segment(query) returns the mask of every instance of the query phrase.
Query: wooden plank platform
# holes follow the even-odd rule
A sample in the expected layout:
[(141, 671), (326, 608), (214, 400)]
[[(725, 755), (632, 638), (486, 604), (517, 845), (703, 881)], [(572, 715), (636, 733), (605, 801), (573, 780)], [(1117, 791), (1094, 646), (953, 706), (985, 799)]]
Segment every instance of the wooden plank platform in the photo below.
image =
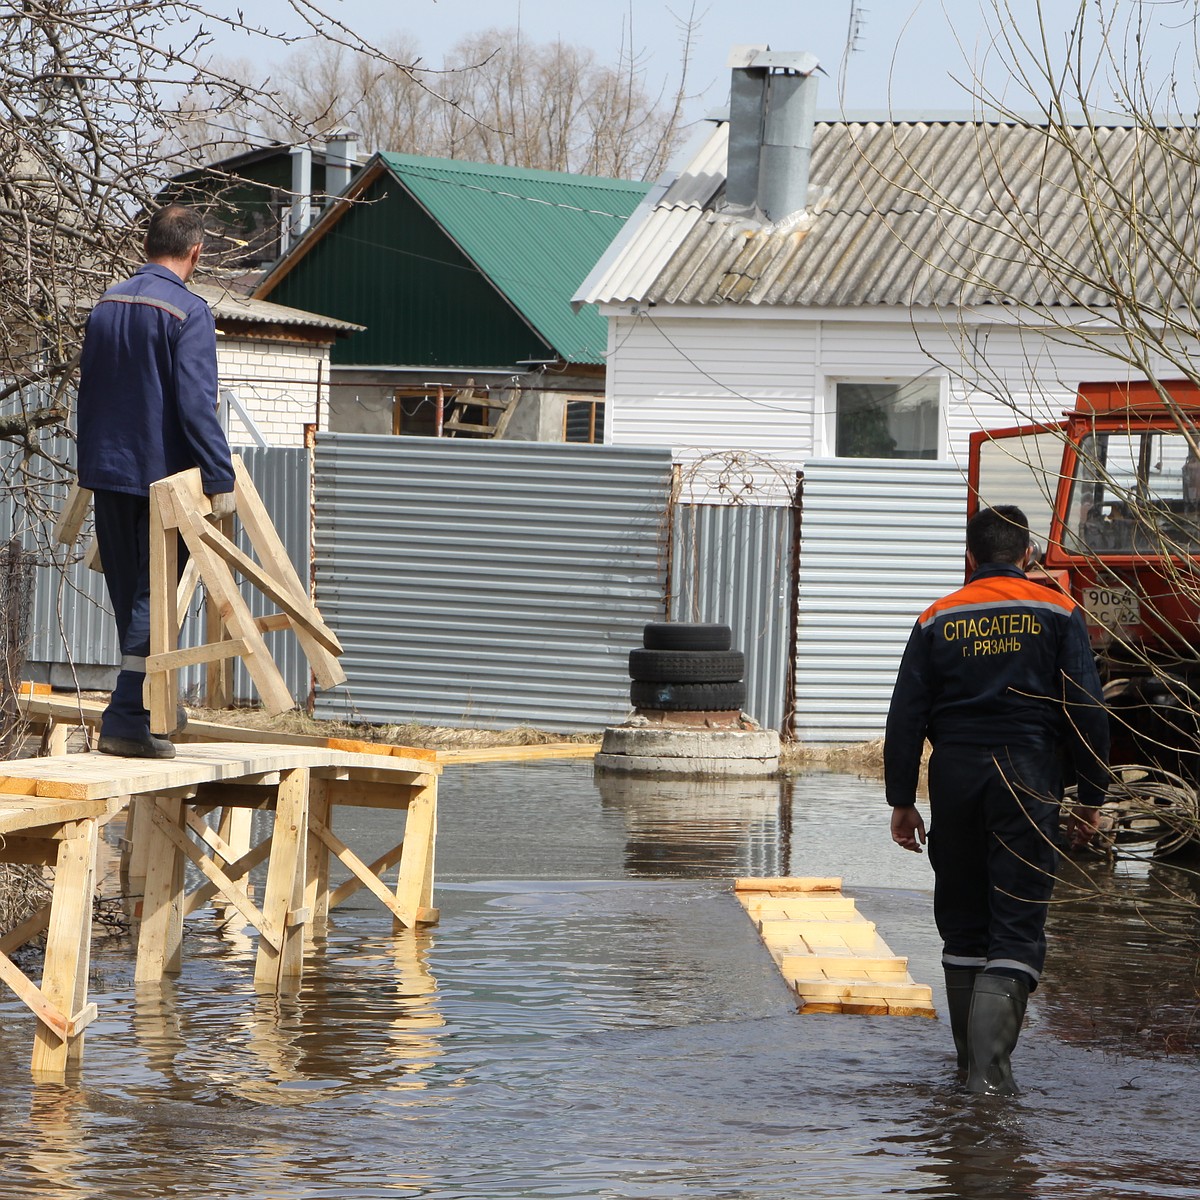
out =
[(773, 958), (798, 997), (800, 1013), (843, 1013), (937, 1017), (930, 986), (915, 983), (908, 971), (907, 958), (895, 956), (871, 923), (858, 913), (854, 899), (841, 895), (841, 878), (743, 878), (735, 881), (735, 894), (754, 922)]
[[(210, 902), (259, 930), (254, 984), (275, 993), (296, 985), (303, 971), (305, 938), (326, 921), (330, 910), (364, 888), (390, 913), (394, 930), (434, 923), (433, 890), (439, 763), (427, 752), (409, 756), (384, 747), (382, 753), (270, 743), (214, 742), (180, 746), (174, 760), (143, 760), (85, 752), (0, 762), (0, 862), (36, 863), (56, 868), (50, 908), (0, 937), (0, 979), (37, 1017), (32, 1068), (36, 1076), (57, 1080), (82, 1058), (84, 1031), (97, 1014), (86, 998), (99, 829), (116, 813), (128, 808), (126, 894), (142, 898), (131, 915), (139, 919), (135, 981), (150, 984), (182, 969), (184, 918)], [(403, 824), (403, 838), (368, 863), (333, 831), (335, 812), (343, 805), (391, 810)], [(47, 937), (44, 974), (39, 986), (8, 955), (44, 929)], [(269, 816), (270, 832), (253, 847), (249, 808)], [(328, 881), (331, 854), (349, 870), (351, 878), (334, 889)], [(250, 870), (268, 862), (261, 901), (246, 881)], [(185, 890), (187, 861), (199, 870), (205, 881), (189, 893)], [(382, 873), (398, 867), (395, 885), (384, 884)]]
[[(269, 731), (192, 718), (185, 729), (172, 736), (176, 744), (207, 742), (242, 742), (341, 749), (351, 752), (423, 760), (445, 764), (464, 764), (534, 761), (557, 759), (593, 758), (600, 748), (599, 743), (568, 742), (436, 750), (371, 742), (330, 736)], [(42, 685), (23, 685), (19, 703), (27, 719), (37, 727), (64, 732), (81, 724), (97, 730), (105, 707), (103, 702), (41, 693), (27, 694), (24, 688)]]

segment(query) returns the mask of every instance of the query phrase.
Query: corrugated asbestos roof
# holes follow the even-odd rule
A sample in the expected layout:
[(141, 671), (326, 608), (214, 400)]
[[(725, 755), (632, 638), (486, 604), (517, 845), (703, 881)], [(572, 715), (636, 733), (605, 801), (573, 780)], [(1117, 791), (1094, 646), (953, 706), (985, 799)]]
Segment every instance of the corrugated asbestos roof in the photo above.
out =
[[(1111, 303), (1103, 281), (1111, 273), (1127, 293), (1129, 278), (1144, 308), (1186, 303), (1200, 295), (1200, 283), (1185, 266), (1196, 261), (1200, 159), (1197, 130), (1152, 131), (1124, 126), (1047, 131), (1043, 126), (964, 121), (819, 121), (815, 128), (808, 209), (776, 225), (721, 214), (729, 126), (720, 123), (697, 155), (594, 270), (575, 297), (575, 303), (737, 303), (831, 307), (872, 305), (965, 306), (993, 303), (1103, 307)], [(1127, 256), (1121, 254), (1121, 241), (1137, 223), (1143, 236)], [(1131, 198), (1137, 198), (1136, 221), (1130, 220)]]
[(606, 322), (595, 309), (572, 310), (570, 298), (650, 189), (650, 184), (434, 158), (386, 153), (379, 158), (548, 344), (568, 362), (601, 363), (607, 342)]
[(234, 293), (219, 285), (191, 282), (188, 287), (207, 302), (217, 319), (239, 320), (259, 324), (288, 325), (347, 333), (355, 332), (365, 328), (359, 324)]

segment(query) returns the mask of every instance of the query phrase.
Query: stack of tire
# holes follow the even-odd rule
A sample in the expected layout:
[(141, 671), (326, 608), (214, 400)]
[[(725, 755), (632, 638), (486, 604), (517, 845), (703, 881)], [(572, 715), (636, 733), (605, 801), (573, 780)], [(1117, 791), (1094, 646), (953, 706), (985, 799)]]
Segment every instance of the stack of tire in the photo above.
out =
[(740, 712), (746, 697), (744, 674), (745, 664), (743, 651), (731, 649), (731, 629), (728, 625), (710, 623), (657, 622), (644, 625), (643, 648), (632, 650), (629, 655), (630, 699), (634, 709), (661, 712)]

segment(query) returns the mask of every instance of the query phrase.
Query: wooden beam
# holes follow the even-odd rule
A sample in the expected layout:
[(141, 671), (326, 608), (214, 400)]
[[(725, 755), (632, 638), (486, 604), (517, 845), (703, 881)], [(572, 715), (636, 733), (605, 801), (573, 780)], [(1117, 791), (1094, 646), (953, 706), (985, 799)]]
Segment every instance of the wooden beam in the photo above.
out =
[(419, 923), (431, 923), (437, 918), (433, 916), (432, 903), (437, 815), (437, 781), (432, 779), (409, 806), (405, 829), (404, 845), (396, 891), (398, 921), (412, 929)]
[(371, 892), (393, 915), (396, 920), (411, 925), (416, 921), (403, 922), (406, 916), (411, 918), (411, 914), (405, 913), (391, 892), (368, 866), (324, 824), (314, 820), (311, 827), (318, 837), (359, 881), (361, 885)]
[[(152, 818), (157, 826), (179, 852), (193, 862), (218, 890), (248, 921), (258, 929), (263, 939), (277, 947), (281, 942), (280, 927), (255, 907), (244, 890), (208, 856), (203, 853), (186, 835), (181, 827), (164, 812), (161, 806), (152, 811)], [(180, 895), (180, 920), (187, 905), (185, 897)]]
[[(150, 487), (150, 618), (149, 658), (160, 658), (176, 649), (180, 625), (178, 603), (179, 572), (178, 567), (178, 538), (172, 526), (177, 518), (168, 481), (160, 481)], [(156, 734), (167, 735), (177, 727), (178, 678), (171, 667), (147, 672), (145, 688), (151, 728)]]
[(148, 656), (146, 660), (146, 672), (165, 671), (173, 671), (183, 667), (241, 656), (247, 652), (248, 648), (245, 642), (239, 639), (229, 639), (205, 645), (186, 648)]
[(234, 894), (251, 906), (257, 916), (256, 920), (246, 919), (258, 929), (262, 923), (261, 913), (253, 906), (253, 898), (249, 889), (237, 886), (237, 882), (269, 857), (272, 839), (268, 837), (233, 862), (229, 863), (220, 872), (221, 882), (214, 881), (201, 885), (188, 894), (185, 904), (185, 916), (190, 916), (220, 894), (229, 900), (231, 907), (238, 908), (238, 904), (234, 902)]
[[(235, 491), (242, 524), (261, 564), (299, 600), (309, 601), (309, 588), (298, 575), (259, 496), (248, 471), (239, 456), (234, 455), (233, 462), (235, 477)], [(345, 681), (345, 674), (335, 657), (302, 627), (297, 627), (295, 631), (299, 643), (309, 662), (318, 686), (327, 689)]]
[(146, 827), (146, 874), (142, 918), (138, 938), (135, 982), (157, 982), (166, 974), (177, 974), (181, 968), (183, 897), (183, 855), (180, 840), (187, 840), (183, 833), (183, 800), (147, 796), (149, 821)]
[(202, 522), (196, 525), (204, 541), (213, 551), (274, 602), (290, 617), (292, 623), (303, 628), (314, 639), (331, 654), (342, 654), (341, 644), (321, 618), (316, 608), (306, 599), (295, 596), (273, 578), (229, 539), (208, 523)]
[(71, 487), (53, 530), (53, 539), (55, 543), (72, 547), (78, 538), (92, 500), (92, 490), (80, 487), (76, 482)]
[[(400, 862), (403, 852), (403, 842), (401, 842), (367, 865), (366, 869), (373, 877), (380, 878), (384, 872)], [(339, 906), (365, 886), (364, 882), (354, 874), (331, 892), (329, 899), (329, 909)]]
[(265, 938), (260, 940), (255, 969), (255, 985), (275, 991), (281, 991), (286, 981), (300, 978), (303, 966), (303, 928), (289, 924), (289, 913), (304, 906), (306, 847), (309, 813), (309, 773), (306, 768), (283, 771), (277, 797), (271, 852), (262, 911), (264, 917), (273, 927), (284, 930), (281, 946), (275, 947)]
[(48, 930), (41, 993), (48, 1005), (74, 1022), (65, 1029), (53, 1029), (40, 1019), (35, 1032), (32, 1067), (35, 1076), (61, 1078), (70, 1064), (78, 1063), (83, 1053), (82, 1023), (89, 1021), (87, 990), (90, 955), (92, 914), (98, 843), (98, 827), (95, 819), (78, 821), (73, 835), (60, 842)]
[(49, 924), (51, 908), (51, 904), (47, 903), (31, 916), (0, 938), (0, 953), (11, 954), (45, 931)]

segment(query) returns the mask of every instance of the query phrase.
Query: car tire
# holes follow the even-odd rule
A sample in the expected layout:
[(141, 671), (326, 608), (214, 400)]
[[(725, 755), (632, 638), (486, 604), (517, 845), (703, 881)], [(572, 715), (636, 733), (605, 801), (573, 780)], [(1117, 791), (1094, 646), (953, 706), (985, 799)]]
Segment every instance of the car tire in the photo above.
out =
[(671, 683), (734, 682), (742, 679), (745, 671), (745, 656), (738, 650), (705, 651), (633, 649), (629, 655), (629, 675), (632, 680)]
[(740, 710), (745, 702), (746, 690), (744, 682), (734, 681), (699, 683), (673, 683), (635, 680), (631, 682), (630, 699), (634, 708), (662, 711), (723, 711)]
[(731, 645), (732, 633), (728, 625), (712, 623), (676, 622), (653, 622), (645, 625), (643, 633), (643, 645), (648, 650), (728, 651)]

